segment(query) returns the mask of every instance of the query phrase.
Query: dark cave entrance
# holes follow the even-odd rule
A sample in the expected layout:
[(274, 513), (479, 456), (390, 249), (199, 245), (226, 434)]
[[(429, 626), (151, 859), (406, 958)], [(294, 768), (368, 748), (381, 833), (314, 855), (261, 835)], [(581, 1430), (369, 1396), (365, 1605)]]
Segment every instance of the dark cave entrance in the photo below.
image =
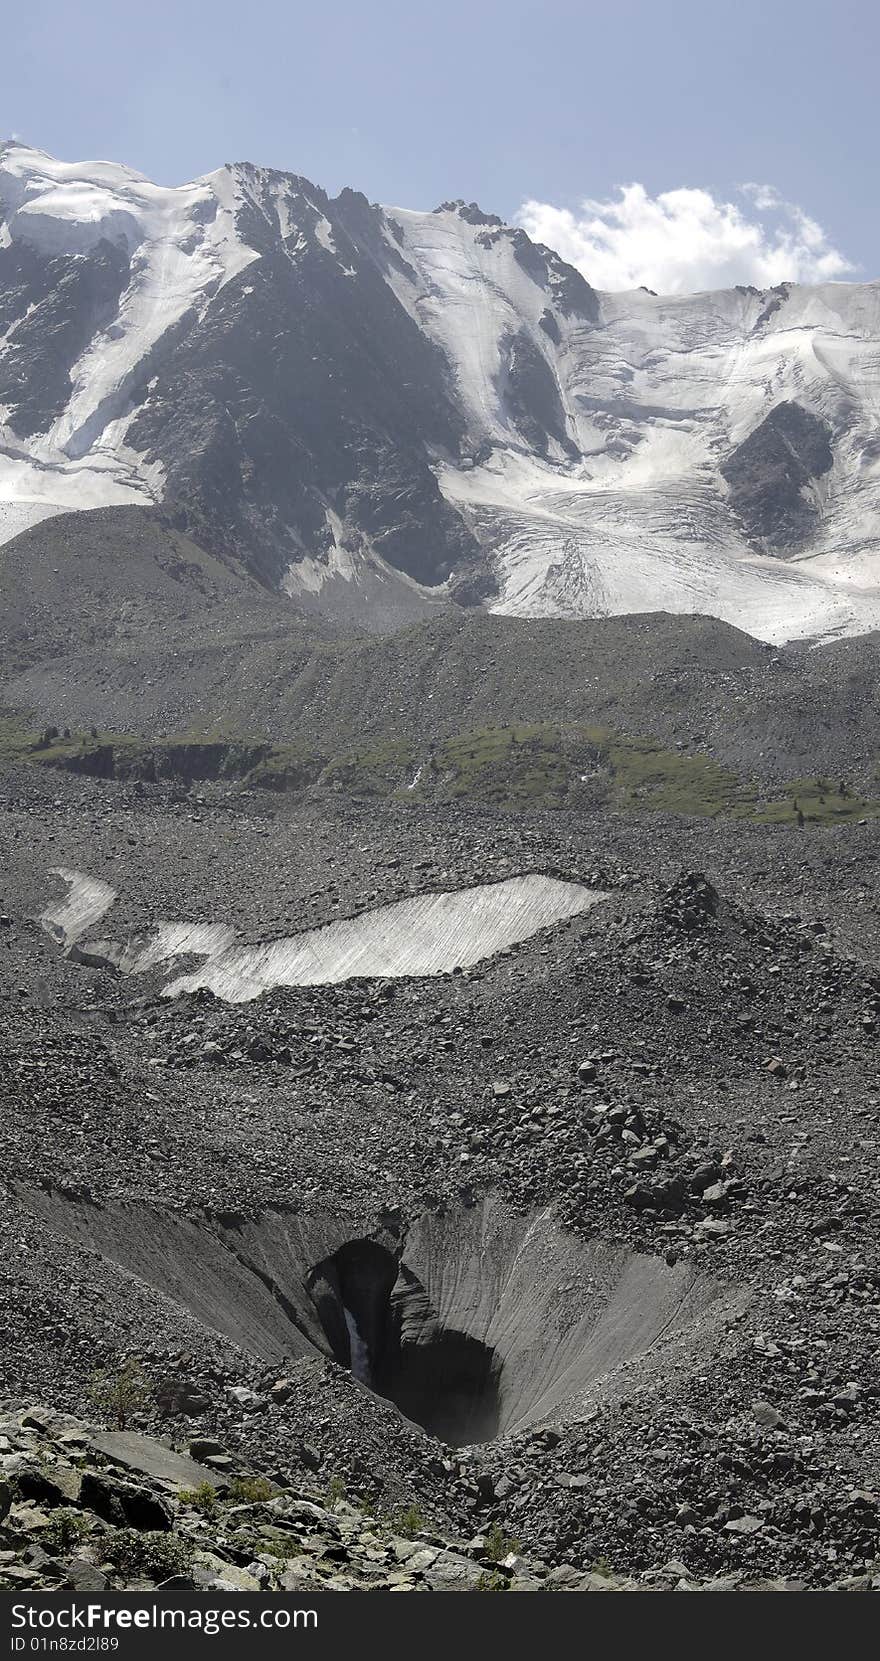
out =
[(497, 1434), (500, 1415), (500, 1366), (492, 1349), (467, 1333), (442, 1326), (422, 1284), (391, 1250), (370, 1239), (349, 1241), (310, 1272), (308, 1287), (334, 1357), (374, 1392), (393, 1402), (406, 1417), (446, 1444), (455, 1446), (490, 1440)]

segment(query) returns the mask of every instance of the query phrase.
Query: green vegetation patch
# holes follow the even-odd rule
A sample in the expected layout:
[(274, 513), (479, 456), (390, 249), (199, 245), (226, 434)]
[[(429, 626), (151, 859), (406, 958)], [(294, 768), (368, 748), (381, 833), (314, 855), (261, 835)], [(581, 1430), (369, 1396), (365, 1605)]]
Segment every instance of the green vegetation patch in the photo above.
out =
[(567, 733), (547, 723), (482, 729), (451, 737), (432, 750), (422, 768), (417, 787), (422, 795), (430, 793), (447, 800), (463, 798), (512, 809), (534, 806), (560, 807), (566, 804), (584, 768), (593, 768), (597, 759), (595, 748), (581, 732)]
[(702, 817), (735, 817), (770, 825), (844, 824), (880, 815), (880, 800), (855, 793), (844, 780), (799, 779), (786, 786), (782, 799), (766, 801), (753, 781), (745, 781), (710, 757), (667, 748), (653, 739), (627, 736), (600, 726), (523, 723), (474, 729), (429, 744), (393, 737), (374, 739), (331, 756), (304, 741), (269, 743), (226, 731), (151, 740), (124, 734), (31, 728), (18, 715), (0, 712), (0, 768), (25, 762), (111, 778), (237, 782), (246, 787), (293, 793), (316, 786), (355, 797), (418, 802), (465, 802), (510, 812), (567, 808)]
[(817, 778), (796, 780), (787, 785), (784, 798), (763, 805), (754, 815), (756, 821), (767, 824), (844, 824), (880, 815), (880, 801), (862, 796), (850, 790), (845, 782)]
[(755, 801), (756, 792), (753, 786), (744, 784), (731, 772), (711, 758), (668, 750), (650, 739), (623, 737), (607, 733), (596, 734), (600, 749), (611, 776), (611, 795), (614, 805), (620, 809), (644, 809), (654, 812), (709, 817), (725, 814), (747, 815)]
[(321, 771), (320, 784), (343, 791), (358, 796), (393, 796), (405, 790), (415, 771), (416, 761), (414, 746), (408, 740), (391, 738), (370, 743), (347, 752), (331, 760)]
[(131, 1529), (113, 1529), (103, 1537), (102, 1545), (105, 1560), (129, 1580), (146, 1575), (157, 1580), (187, 1573), (192, 1563), (193, 1549), (191, 1542), (169, 1533)]
[(445, 800), (466, 799), (509, 809), (585, 806), (706, 816), (748, 812), (757, 792), (711, 758), (670, 751), (651, 739), (627, 737), (601, 727), (560, 728), (549, 723), (482, 729), (450, 738), (432, 749), (420, 773), (416, 794)]

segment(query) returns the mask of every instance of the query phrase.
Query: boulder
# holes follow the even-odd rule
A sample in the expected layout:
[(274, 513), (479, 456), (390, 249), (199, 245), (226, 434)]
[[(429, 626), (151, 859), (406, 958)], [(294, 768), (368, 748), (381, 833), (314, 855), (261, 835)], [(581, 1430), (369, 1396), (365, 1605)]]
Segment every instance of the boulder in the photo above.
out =
[(131, 1471), (174, 1484), (182, 1488), (194, 1488), (206, 1481), (216, 1483), (216, 1475), (195, 1460), (178, 1453), (152, 1438), (136, 1432), (109, 1432), (93, 1435), (90, 1440), (90, 1447), (115, 1464)]
[(83, 1475), (80, 1496), (81, 1505), (116, 1526), (128, 1526), (141, 1530), (166, 1531), (172, 1528), (172, 1516), (169, 1507), (148, 1489), (119, 1481), (103, 1473), (87, 1471)]

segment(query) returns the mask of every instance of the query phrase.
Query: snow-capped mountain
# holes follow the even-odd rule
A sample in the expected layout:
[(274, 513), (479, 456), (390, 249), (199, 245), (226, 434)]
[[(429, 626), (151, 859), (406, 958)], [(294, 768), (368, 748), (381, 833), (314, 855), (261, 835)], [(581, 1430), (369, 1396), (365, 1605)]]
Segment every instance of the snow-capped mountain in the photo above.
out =
[(575, 616), (654, 610), (710, 613), (767, 640), (862, 632), (880, 626), (880, 285), (786, 286), (664, 298), (645, 291), (601, 295), (553, 252), (463, 201), (425, 213), (375, 206), (350, 189), (333, 199), (301, 177), (236, 163), (180, 189), (159, 187), (119, 164), (64, 164), (12, 142), (0, 148), (0, 527), (7, 538), (47, 515), (108, 504), (163, 502), (196, 539), (312, 605), (371, 607), (393, 593), (453, 598), (513, 614)]

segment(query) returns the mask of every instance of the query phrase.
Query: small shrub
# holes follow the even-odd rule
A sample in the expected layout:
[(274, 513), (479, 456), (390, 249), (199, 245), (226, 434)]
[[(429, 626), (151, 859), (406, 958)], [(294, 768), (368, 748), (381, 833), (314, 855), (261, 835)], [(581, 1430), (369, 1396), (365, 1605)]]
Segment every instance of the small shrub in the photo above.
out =
[(95, 1375), (91, 1387), (90, 1394), (97, 1407), (113, 1419), (118, 1430), (125, 1430), (133, 1416), (144, 1408), (151, 1394), (149, 1382), (137, 1361), (128, 1361), (115, 1373), (106, 1372)]
[(274, 1536), (259, 1536), (256, 1543), (258, 1551), (265, 1557), (272, 1557), (282, 1568), (304, 1554), (304, 1548), (295, 1540), (287, 1540), (283, 1544)]
[(338, 1474), (333, 1474), (329, 1480), (326, 1497), (326, 1509), (333, 1510), (336, 1505), (346, 1497), (346, 1489), (344, 1481)]
[(485, 1572), (480, 1575), (475, 1589), (480, 1592), (508, 1591), (508, 1583), (505, 1577), (497, 1571)]
[(413, 1503), (392, 1513), (389, 1520), (391, 1528), (395, 1534), (409, 1538), (421, 1532), (425, 1526), (426, 1519), (418, 1504)]
[(105, 1560), (128, 1580), (147, 1576), (159, 1580), (187, 1573), (191, 1565), (193, 1548), (188, 1542), (172, 1534), (154, 1531), (141, 1531), (133, 1529), (113, 1529), (105, 1538), (104, 1545)]
[(72, 1551), (88, 1531), (88, 1525), (84, 1516), (69, 1508), (59, 1508), (53, 1515), (48, 1525), (43, 1531), (40, 1543), (48, 1552), (63, 1554)]
[(206, 1480), (193, 1489), (181, 1491), (180, 1498), (183, 1503), (197, 1510), (207, 1517), (213, 1517), (216, 1513), (218, 1505), (218, 1494), (216, 1488)]
[(276, 1491), (273, 1485), (265, 1478), (260, 1475), (250, 1477), (237, 1477), (230, 1483), (230, 1495), (232, 1499), (242, 1503), (261, 1503), (270, 1500)]
[(506, 1534), (498, 1522), (493, 1522), (486, 1534), (486, 1546), (485, 1555), (491, 1562), (500, 1563), (509, 1553), (519, 1551), (519, 1541), (513, 1537)]

